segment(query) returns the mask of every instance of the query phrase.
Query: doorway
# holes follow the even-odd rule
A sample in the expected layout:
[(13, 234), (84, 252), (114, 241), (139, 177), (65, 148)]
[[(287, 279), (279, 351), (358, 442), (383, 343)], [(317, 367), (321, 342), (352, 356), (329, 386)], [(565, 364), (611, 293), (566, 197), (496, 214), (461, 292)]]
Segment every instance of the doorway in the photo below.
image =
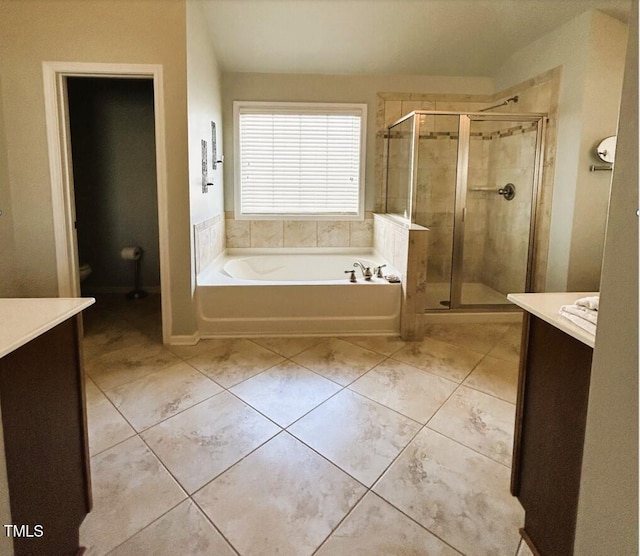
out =
[(163, 69), (161, 65), (137, 64), (116, 64), (65, 62), (43, 62), (43, 75), (45, 99), (45, 110), (51, 181), (58, 284), (59, 297), (75, 297), (80, 295), (79, 262), (75, 225), (76, 221), (69, 116), (67, 97), (67, 80), (71, 77), (87, 78), (148, 79), (153, 83), (153, 101), (156, 177), (157, 228), (163, 343), (171, 342), (171, 290), (169, 264), (168, 207)]
[[(153, 96), (153, 82), (148, 79), (134, 79), (91, 77), (67, 77), (68, 110), (73, 170), (73, 182), (80, 288), (82, 295), (94, 295), (133, 292), (160, 293), (160, 277)], [(123, 248), (140, 247), (140, 260), (122, 259)]]

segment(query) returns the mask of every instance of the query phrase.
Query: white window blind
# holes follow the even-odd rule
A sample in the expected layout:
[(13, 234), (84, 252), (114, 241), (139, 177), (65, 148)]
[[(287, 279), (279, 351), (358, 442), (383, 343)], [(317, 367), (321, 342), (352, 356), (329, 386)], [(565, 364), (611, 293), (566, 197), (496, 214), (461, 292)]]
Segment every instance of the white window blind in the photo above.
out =
[(299, 105), (284, 107), (279, 104), (270, 106), (238, 106), (237, 113), (239, 160), (239, 188), (240, 214), (245, 216), (294, 215), (316, 215), (357, 216), (361, 215), (363, 118), (364, 106), (331, 108), (326, 105), (320, 106)]

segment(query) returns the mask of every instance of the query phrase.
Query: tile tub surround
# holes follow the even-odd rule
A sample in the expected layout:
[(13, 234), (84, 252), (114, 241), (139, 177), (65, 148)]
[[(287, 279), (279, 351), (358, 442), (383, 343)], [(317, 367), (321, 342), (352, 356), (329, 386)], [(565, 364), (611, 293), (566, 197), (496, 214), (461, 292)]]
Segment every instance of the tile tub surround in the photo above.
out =
[(218, 256), (223, 252), (226, 246), (225, 221), (223, 215), (217, 215), (211, 218), (194, 225), (194, 238), (195, 272), (197, 274), (214, 260)]
[[(131, 380), (122, 374), (118, 385), (108, 389), (88, 381), (89, 426), (94, 484), (94, 509), (81, 528), (81, 540), (88, 548), (87, 555), (173, 554), (317, 554), (322, 555), (419, 554), (475, 556), (481, 554), (517, 555), (522, 511), (509, 493), (509, 462), (503, 449), (513, 429), (516, 364), (512, 359), (520, 326), (478, 324), (429, 326), (426, 340), (408, 343), (398, 338), (274, 338), (205, 340), (194, 346), (162, 347), (158, 330), (159, 304), (151, 298), (134, 307), (98, 299), (96, 310), (87, 314), (85, 344), (88, 362), (123, 350), (133, 358), (131, 340), (117, 330), (137, 331)], [(156, 344), (179, 361), (177, 365), (162, 366), (164, 360), (154, 349)], [(137, 395), (141, 406), (113, 403)], [(148, 370), (148, 350), (162, 367)], [(230, 360), (243, 369), (240, 375), (229, 371)], [(206, 397), (194, 396), (193, 384), (198, 384)], [(135, 315), (156, 303), (158, 310)], [(140, 379), (139, 362), (148, 373)], [(128, 423), (143, 423), (140, 432)], [(110, 358), (126, 364), (122, 356)]]
[(275, 219), (267, 220), (235, 220), (233, 212), (226, 212), (226, 248), (266, 248), (289, 247), (295, 248), (310, 247), (359, 247), (366, 248), (373, 246), (373, 215), (370, 211), (365, 213), (365, 219), (360, 221)]
[(402, 282), (402, 300), (400, 320), (400, 333), (402, 338), (406, 340), (418, 340), (424, 337), (424, 312), (426, 307), (427, 267), (429, 230), (423, 227), (407, 223), (393, 216), (385, 214), (374, 214), (374, 249), (393, 265), (399, 271)]

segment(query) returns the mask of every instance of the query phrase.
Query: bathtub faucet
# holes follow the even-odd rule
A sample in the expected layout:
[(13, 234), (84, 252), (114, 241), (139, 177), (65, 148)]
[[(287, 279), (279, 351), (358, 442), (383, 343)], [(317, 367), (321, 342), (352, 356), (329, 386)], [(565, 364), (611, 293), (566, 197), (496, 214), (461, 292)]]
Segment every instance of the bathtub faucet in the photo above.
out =
[(355, 262), (353, 265), (354, 268), (360, 267), (361, 270), (363, 275), (364, 279), (368, 281), (372, 278), (373, 274), (370, 267), (366, 267), (359, 262)]
[(350, 274), (350, 278), (349, 279), (351, 283), (356, 283), (357, 281), (355, 274), (355, 270), (347, 270), (343, 272), (347, 273), (345, 274)]

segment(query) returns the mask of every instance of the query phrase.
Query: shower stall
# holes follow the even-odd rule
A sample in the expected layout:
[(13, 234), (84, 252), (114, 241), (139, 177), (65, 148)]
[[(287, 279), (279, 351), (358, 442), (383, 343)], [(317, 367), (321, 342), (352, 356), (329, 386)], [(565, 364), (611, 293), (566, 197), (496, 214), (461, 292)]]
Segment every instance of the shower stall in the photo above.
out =
[(429, 229), (426, 277), (427, 311), (513, 310), (513, 305), (505, 299), (508, 293), (530, 291), (533, 271), (534, 235), (542, 165), (544, 114), (470, 113), (431, 111), (414, 111), (387, 128), (387, 161), (386, 212)]

